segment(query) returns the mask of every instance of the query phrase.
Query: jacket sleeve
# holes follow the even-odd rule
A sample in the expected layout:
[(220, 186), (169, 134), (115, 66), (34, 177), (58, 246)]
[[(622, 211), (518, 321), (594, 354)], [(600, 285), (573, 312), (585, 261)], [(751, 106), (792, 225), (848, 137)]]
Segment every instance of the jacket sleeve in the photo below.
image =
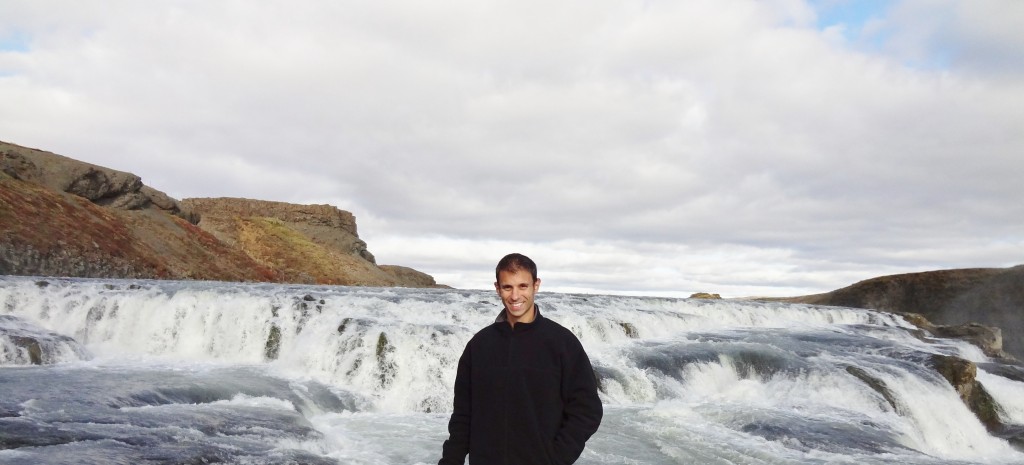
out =
[(449, 437), (442, 445), (442, 457), (437, 465), (463, 465), (469, 450), (470, 421), (471, 417), (471, 351), (468, 343), (458, 363), (456, 379), (454, 389), (454, 400), (453, 411), (448, 425)]
[(553, 450), (558, 463), (566, 465), (574, 463), (579, 457), (584, 449), (585, 443), (598, 429), (603, 415), (603, 409), (598, 393), (596, 377), (589, 359), (579, 341), (573, 337), (569, 347), (566, 367), (562, 373), (562, 394), (564, 405), (561, 427), (554, 439)]

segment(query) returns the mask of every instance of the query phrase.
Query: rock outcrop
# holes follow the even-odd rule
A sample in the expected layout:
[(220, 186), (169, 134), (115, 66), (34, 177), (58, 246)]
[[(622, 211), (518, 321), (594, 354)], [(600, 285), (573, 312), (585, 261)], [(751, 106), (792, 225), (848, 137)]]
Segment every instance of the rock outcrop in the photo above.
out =
[(329, 205), (300, 205), (278, 202), (233, 198), (196, 198), (183, 200), (182, 204), (201, 217), (198, 226), (223, 242), (232, 245), (262, 265), (279, 271), (287, 282), (376, 286), (437, 287), (434, 279), (428, 275), (409, 268), (394, 266), (378, 266), (364, 241), (358, 238), (355, 219), (352, 214)]
[(860, 282), (847, 287), (823, 294), (783, 299), (787, 301), (874, 309), (893, 312), (921, 314), (936, 325), (957, 325), (972, 323), (1001, 328), (1004, 351), (1018, 358), (1024, 358), (1024, 265), (1008, 268), (992, 268), (945, 270), (878, 277)]
[(996, 433), (1004, 428), (999, 416), (999, 407), (991, 396), (985, 389), (981, 383), (976, 380), (977, 366), (972, 362), (958, 357), (936, 354), (931, 357), (929, 364), (952, 385), (964, 403), (975, 415), (990, 432)]
[(281, 282), (379, 286), (436, 287), (433, 277), (405, 267), (380, 267), (357, 234), (354, 215), (329, 205), (300, 205), (245, 199), (192, 199), (180, 202), (142, 183), (139, 176), (77, 161), (56, 154), (0, 142), (0, 274), (55, 276)]
[(156, 209), (170, 213), (195, 223), (195, 219), (189, 212), (182, 209), (178, 202), (164, 193), (143, 184), (140, 177), (133, 174), (86, 163), (49, 152), (20, 146), (0, 141), (0, 171), (12, 178), (35, 184), (57, 191), (79, 196), (99, 205), (124, 210)]
[(1016, 358), (1005, 352), (1003, 346), (1002, 332), (1000, 328), (983, 325), (976, 323), (967, 323), (956, 325), (935, 325), (922, 315), (914, 313), (902, 313), (901, 316), (907, 321), (935, 337), (959, 339), (969, 342), (980, 348), (987, 356), (1008, 361)]
[(367, 249), (367, 244), (358, 237), (355, 218), (351, 213), (330, 205), (300, 205), (281, 202), (235, 198), (189, 198), (180, 202), (200, 217), (198, 225), (219, 239), (233, 245), (239, 241), (236, 218), (274, 218), (316, 243), (362, 258), (371, 263), (376, 263), (375, 258)]

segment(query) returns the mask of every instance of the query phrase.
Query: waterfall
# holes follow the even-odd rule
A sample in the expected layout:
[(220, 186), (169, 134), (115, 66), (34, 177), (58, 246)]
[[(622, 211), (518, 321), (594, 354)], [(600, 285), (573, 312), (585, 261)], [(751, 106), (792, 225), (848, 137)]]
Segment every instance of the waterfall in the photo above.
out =
[[(1024, 459), (1006, 440), (991, 435), (946, 381), (927, 365), (932, 354), (954, 355), (986, 366), (992, 362), (977, 348), (962, 341), (920, 337), (916, 329), (897, 316), (868, 310), (778, 303), (538, 293), (541, 313), (575, 332), (590, 355), (608, 415), (579, 463), (605, 463), (642, 457), (657, 463), (815, 463), (835, 461), (940, 463), (953, 460), (982, 463), (1015, 463)], [(429, 460), (443, 436), (457, 361), (467, 341), (479, 329), (493, 322), (502, 307), (493, 292), (431, 289), (395, 289), (205, 282), (139, 281), (1, 277), (0, 282), (0, 341), (6, 365), (28, 365), (25, 350), (11, 345), (12, 336), (27, 334), (50, 345), (48, 364), (126, 369), (139, 366), (208, 367), (168, 383), (193, 383), (178, 390), (148, 387), (123, 395), (122, 414), (151, 415), (155, 406), (203, 404), (210, 409), (257, 409), (273, 416), (294, 410), (303, 414), (294, 421), (308, 426), (288, 433), (306, 439), (279, 439), (314, 456), (358, 463), (397, 463), (402, 460)], [(1024, 425), (1024, 381), (981, 369), (978, 378), (999, 405), (1000, 419), (1008, 425)], [(372, 431), (400, 428), (421, 429), (432, 424), (430, 432), (404, 446), (401, 460), (377, 448)], [(622, 451), (623, 443), (637, 451), (631, 455)]]

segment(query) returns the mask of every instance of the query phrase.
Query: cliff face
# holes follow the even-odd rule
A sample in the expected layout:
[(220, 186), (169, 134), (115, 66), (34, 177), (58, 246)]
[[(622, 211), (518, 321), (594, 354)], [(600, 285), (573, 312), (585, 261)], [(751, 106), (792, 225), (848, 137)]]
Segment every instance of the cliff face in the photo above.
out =
[(0, 142), (0, 274), (55, 276), (288, 282), (351, 285), (424, 287), (436, 286), (431, 276), (406, 268), (377, 266), (365, 243), (357, 237), (355, 219), (352, 214), (327, 205), (298, 205), (242, 199), (192, 199), (181, 203), (142, 183), (138, 176), (78, 161), (47, 152)]
[(437, 284), (429, 275), (408, 268), (376, 265), (374, 256), (368, 251), (366, 243), (358, 238), (354, 215), (329, 205), (300, 205), (258, 200), (231, 198), (197, 198), (183, 200), (181, 204), (201, 217), (198, 226), (223, 242), (234, 246), (262, 265), (281, 271), (288, 282), (382, 286), (433, 287)]
[(354, 215), (330, 205), (300, 205), (269, 201), (234, 198), (192, 198), (182, 200), (182, 206), (200, 216), (198, 225), (229, 244), (236, 244), (238, 240), (236, 218), (275, 218), (318, 244), (360, 257), (371, 263), (376, 263), (374, 257), (367, 249), (367, 244), (358, 237)]
[(1002, 330), (1004, 350), (1015, 357), (1024, 358), (1024, 265), (1004, 269), (990, 268), (945, 270), (878, 277), (856, 283), (850, 286), (827, 293), (793, 298), (787, 300), (806, 303), (866, 308), (905, 313), (919, 313), (935, 324), (952, 325), (974, 322), (997, 327)]

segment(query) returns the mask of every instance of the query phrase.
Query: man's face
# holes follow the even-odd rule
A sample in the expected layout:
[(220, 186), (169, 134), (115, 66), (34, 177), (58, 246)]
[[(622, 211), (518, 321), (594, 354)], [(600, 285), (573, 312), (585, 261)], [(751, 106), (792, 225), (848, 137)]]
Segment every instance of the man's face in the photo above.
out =
[(534, 306), (534, 296), (540, 285), (540, 279), (534, 281), (529, 271), (520, 269), (513, 271), (499, 271), (498, 280), (495, 284), (497, 292), (505, 307), (508, 318), (510, 324), (521, 322), (528, 323), (533, 321), (535, 315)]

